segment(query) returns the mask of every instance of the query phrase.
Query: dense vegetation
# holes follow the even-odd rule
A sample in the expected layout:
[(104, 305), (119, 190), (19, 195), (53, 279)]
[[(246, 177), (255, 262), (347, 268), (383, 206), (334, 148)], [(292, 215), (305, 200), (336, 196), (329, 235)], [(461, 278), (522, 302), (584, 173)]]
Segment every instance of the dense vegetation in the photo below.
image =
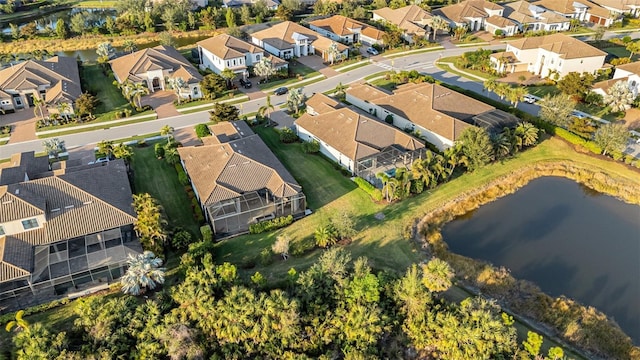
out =
[[(179, 285), (165, 288), (145, 300), (128, 295), (87, 297), (76, 302), (74, 327), (65, 332), (54, 334), (41, 323), (27, 324), (21, 317), (12, 324), (17, 330), (14, 337), (18, 359), (103, 359), (112, 358), (235, 359), (252, 358), (291, 359), (320, 358), (324, 359), (419, 358), (464, 359), (544, 359), (539, 355), (541, 339), (532, 333), (522, 346), (518, 345), (512, 319), (496, 304), (481, 297), (469, 298), (458, 304), (445, 302), (439, 294), (450, 286), (453, 275), (448, 263), (435, 259), (423, 265), (413, 265), (402, 275), (386, 272), (374, 273), (366, 258), (351, 259), (350, 254), (341, 249), (327, 250), (312, 267), (298, 274), (293, 270), (278, 284), (269, 283), (257, 272), (248, 280), (239, 279), (235, 266), (227, 263), (216, 265), (201, 244), (194, 244), (182, 260), (185, 279)], [(564, 355), (560, 348), (552, 348), (548, 358), (559, 359)]]

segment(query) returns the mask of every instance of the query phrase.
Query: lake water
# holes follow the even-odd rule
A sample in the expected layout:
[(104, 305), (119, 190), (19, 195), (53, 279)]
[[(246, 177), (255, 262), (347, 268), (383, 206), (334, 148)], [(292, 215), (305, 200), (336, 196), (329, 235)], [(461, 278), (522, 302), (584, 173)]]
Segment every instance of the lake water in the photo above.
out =
[[(26, 16), (20, 19), (13, 21), (20, 28), (31, 22), (36, 22), (36, 28), (40, 31), (47, 29), (55, 30), (58, 19), (63, 19), (66, 25), (70, 27), (71, 17), (78, 13), (82, 12), (86, 14), (86, 25), (90, 28), (103, 25), (109, 16), (113, 18), (116, 16), (116, 9), (101, 8), (97, 9), (85, 8), (62, 8), (64, 9), (55, 10), (45, 15)], [(8, 23), (2, 23), (3, 26), (1, 30), (6, 36), (12, 33)]]
[(516, 278), (529, 280), (535, 283), (546, 293), (552, 296), (565, 295), (587, 305), (593, 306), (614, 319), (636, 344), (640, 344), (640, 206), (627, 204), (612, 197), (594, 191), (568, 179), (556, 177), (546, 177), (534, 180), (515, 193), (483, 206), (472, 213), (450, 222), (443, 229), (442, 234), (451, 251), (465, 256), (489, 261), (495, 265), (508, 267)]

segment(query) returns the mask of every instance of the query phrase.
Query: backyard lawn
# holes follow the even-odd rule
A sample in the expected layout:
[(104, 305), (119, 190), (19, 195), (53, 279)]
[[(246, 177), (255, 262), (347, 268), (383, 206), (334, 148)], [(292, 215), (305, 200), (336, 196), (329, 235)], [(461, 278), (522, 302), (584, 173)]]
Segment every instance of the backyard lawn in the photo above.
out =
[(95, 113), (99, 117), (104, 114), (131, 108), (119, 89), (113, 85), (114, 79), (112, 75), (108, 77), (104, 76), (98, 64), (83, 64), (81, 68), (81, 75), (83, 91), (87, 91), (96, 95), (98, 101), (98, 105)]
[(539, 86), (527, 86), (526, 89), (528, 90), (529, 94), (536, 96), (541, 97), (541, 98), (549, 94), (553, 96), (559, 94), (560, 92), (556, 86), (554, 85), (543, 85)]
[(199, 237), (200, 235), (199, 226), (194, 218), (190, 200), (186, 193), (184, 186), (180, 184), (175, 168), (164, 160), (160, 160), (155, 157), (153, 143), (148, 146), (141, 148), (135, 148), (131, 167), (133, 171), (133, 182), (135, 193), (148, 193), (154, 198), (158, 200), (163, 207), (170, 226), (181, 226), (192, 233), (192, 235)]

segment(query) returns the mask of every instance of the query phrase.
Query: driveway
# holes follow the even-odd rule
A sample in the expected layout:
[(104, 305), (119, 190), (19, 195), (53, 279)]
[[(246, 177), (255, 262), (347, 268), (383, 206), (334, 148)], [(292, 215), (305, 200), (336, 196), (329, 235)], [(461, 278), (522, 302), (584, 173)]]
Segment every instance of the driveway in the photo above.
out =
[(282, 110), (278, 110), (271, 113), (271, 120), (277, 124), (275, 127), (278, 129), (289, 128), (293, 128), (295, 119), (291, 116), (286, 113), (286, 111)]
[(181, 115), (176, 109), (173, 102), (176, 98), (175, 93), (170, 91), (164, 91), (160, 90), (150, 94), (142, 98), (141, 101), (142, 105), (149, 105), (155, 110), (157, 114), (159, 119), (169, 117)]
[(326, 65), (321, 57), (316, 55), (310, 56), (303, 56), (296, 59), (300, 63), (311, 68), (316, 71), (319, 71), (323, 75), (328, 78), (338, 75), (340, 73)]
[(12, 128), (9, 143), (15, 143), (37, 139), (35, 132), (36, 132), (36, 123), (39, 118), (35, 116), (32, 108), (27, 109), (22, 109), (15, 112), (0, 116), (0, 125), (10, 125)]
[(242, 87), (237, 81), (236, 83), (240, 92), (248, 96), (250, 101), (251, 100), (259, 99), (267, 96), (266, 95), (266, 94), (259, 89), (257, 85), (259, 80), (262, 79), (259, 77), (253, 77), (248, 79), (252, 82), (252, 87), (247, 89), (247, 88)]

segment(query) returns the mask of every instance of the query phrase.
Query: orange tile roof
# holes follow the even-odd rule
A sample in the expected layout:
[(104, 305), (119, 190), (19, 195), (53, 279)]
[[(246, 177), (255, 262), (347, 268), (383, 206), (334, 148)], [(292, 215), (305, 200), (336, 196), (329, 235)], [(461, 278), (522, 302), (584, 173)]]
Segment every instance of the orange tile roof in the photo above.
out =
[(255, 54), (265, 52), (262, 48), (256, 46), (234, 37), (227, 34), (221, 34), (198, 42), (197, 45), (215, 55), (221, 59), (229, 59), (243, 57), (247, 53)]
[(540, 48), (560, 55), (564, 59), (570, 59), (586, 57), (606, 56), (606, 52), (603, 51), (572, 37), (560, 33), (537, 37), (527, 37), (507, 43), (520, 50)]
[[(295, 41), (292, 36), (296, 33), (307, 37), (315, 49), (326, 52), (334, 41), (331, 40), (314, 31), (296, 23), (290, 21), (286, 21), (272, 26), (272, 27), (251, 34), (251, 36), (279, 49), (284, 50), (291, 48), (295, 45)], [(336, 43), (340, 52), (348, 49), (348, 47), (340, 43)]]
[(174, 47), (161, 45), (156, 47), (144, 49), (130, 54), (125, 55), (110, 61), (111, 66), (119, 81), (123, 82), (129, 79), (134, 82), (140, 81), (137, 75), (153, 70), (166, 70), (170, 72), (172, 77), (174, 72), (180, 70), (180, 75), (186, 83), (198, 82), (202, 80), (202, 76), (192, 64), (181, 54)]
[(485, 9), (492, 10), (499, 10), (504, 8), (497, 4), (484, 0), (468, 0), (459, 3), (443, 7), (433, 12), (436, 13), (441, 14), (447, 18), (457, 23), (465, 23), (468, 18), (485, 18), (489, 16)]
[(630, 63), (616, 66), (616, 69), (620, 69), (629, 72), (633, 73), (637, 75), (640, 75), (640, 61), (636, 61)]
[(366, 24), (346, 17), (341, 15), (335, 15), (328, 18), (311, 21), (309, 24), (318, 27), (335, 34), (341, 36), (349, 35), (354, 33), (353, 29), (359, 28), (361, 33), (366, 36), (375, 39), (382, 39), (384, 32)]
[(416, 5), (411, 5), (396, 9), (392, 9), (387, 7), (372, 11), (377, 15), (383, 18), (388, 22), (394, 24), (400, 28), (411, 34), (421, 34), (425, 33), (424, 26), (429, 25), (432, 17), (432, 15), (428, 12)]

